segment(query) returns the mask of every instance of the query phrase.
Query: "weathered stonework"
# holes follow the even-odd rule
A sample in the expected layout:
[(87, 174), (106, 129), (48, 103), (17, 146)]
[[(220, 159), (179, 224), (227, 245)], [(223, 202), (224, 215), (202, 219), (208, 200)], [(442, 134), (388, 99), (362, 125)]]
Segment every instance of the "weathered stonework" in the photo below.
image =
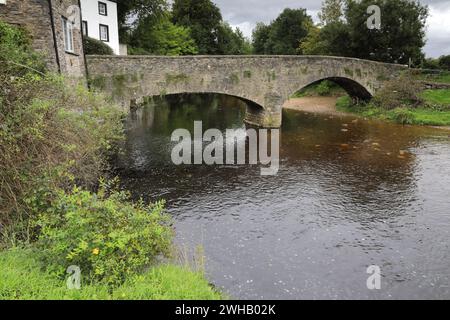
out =
[[(81, 23), (80, 9), (78, 0), (8, 0), (5, 5), (0, 5), (0, 19), (11, 24), (20, 26), (26, 30), (32, 38), (33, 42), (33, 47), (36, 51), (41, 52), (47, 63), (48, 68), (53, 71), (59, 71), (64, 74), (76, 78), (85, 77), (86, 73), (81, 31), (79, 27)], [(74, 46), (74, 53), (65, 52), (62, 24), (62, 18), (73, 18), (75, 25), (73, 32)], [(75, 7), (75, 11), (68, 10)]]
[(199, 56), (177, 57), (137, 56), (122, 57), (118, 56), (87, 56), (91, 84), (110, 95), (125, 107), (129, 107), (131, 101), (141, 101), (144, 97), (184, 93), (219, 93), (238, 97), (244, 100), (251, 101), (259, 105), (248, 107), (246, 120), (250, 123), (266, 127), (277, 127), (281, 125), (282, 105), (294, 93), (308, 85), (323, 79), (329, 79), (339, 84), (353, 97), (361, 99), (368, 99), (382, 87), (384, 82), (398, 76), (407, 67), (350, 58), (313, 56)]

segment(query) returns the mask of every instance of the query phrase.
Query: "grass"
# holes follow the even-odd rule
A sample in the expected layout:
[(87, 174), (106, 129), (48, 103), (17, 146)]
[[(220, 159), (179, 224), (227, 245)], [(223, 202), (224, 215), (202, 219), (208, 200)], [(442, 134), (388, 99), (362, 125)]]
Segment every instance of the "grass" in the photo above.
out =
[(222, 299), (223, 295), (212, 288), (201, 272), (195, 272), (187, 268), (173, 265), (164, 265), (152, 268), (143, 275), (130, 279), (121, 286), (111, 292), (105, 285), (83, 285), (80, 290), (68, 290), (64, 281), (43, 272), (31, 249), (14, 248), (0, 252), (0, 300), (190, 300), (194, 299), (207, 300), (215, 300)]
[(338, 99), (336, 106), (339, 111), (356, 114), (362, 117), (374, 119), (388, 120), (403, 124), (438, 126), (450, 126), (450, 110), (446, 110), (442, 111), (431, 108), (398, 108), (391, 110), (387, 110), (376, 106), (370, 103), (358, 105), (353, 105), (350, 97), (346, 96)]
[(420, 74), (415, 77), (418, 80), (429, 81), (439, 83), (450, 83), (450, 72), (442, 72), (438, 74)]
[(432, 105), (449, 106), (450, 106), (450, 89), (436, 89), (432, 90), (426, 90), (421, 93), (421, 97), (425, 100), (425, 102)]

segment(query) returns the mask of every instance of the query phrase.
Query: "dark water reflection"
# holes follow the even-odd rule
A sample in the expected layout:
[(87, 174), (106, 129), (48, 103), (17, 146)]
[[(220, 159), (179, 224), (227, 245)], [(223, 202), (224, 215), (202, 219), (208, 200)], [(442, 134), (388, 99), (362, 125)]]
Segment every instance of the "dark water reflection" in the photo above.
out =
[[(211, 281), (235, 298), (249, 299), (396, 298), (450, 298), (450, 138), (445, 131), (359, 120), (351, 117), (333, 117), (286, 110), (281, 134), (280, 169), (278, 176), (261, 177), (258, 166), (176, 166), (171, 163), (170, 155), (173, 145), (169, 137), (176, 128), (193, 129), (193, 120), (202, 120), (204, 129), (243, 128), (245, 105), (228, 97), (207, 95), (172, 97), (152, 104), (130, 116), (125, 153), (120, 160), (123, 185), (139, 197), (152, 201), (162, 198), (166, 199), (169, 212), (174, 217), (178, 243), (190, 246), (203, 245), (207, 259), (207, 271)], [(382, 290), (369, 292), (366, 285), (368, 265), (379, 265), (382, 270)]]

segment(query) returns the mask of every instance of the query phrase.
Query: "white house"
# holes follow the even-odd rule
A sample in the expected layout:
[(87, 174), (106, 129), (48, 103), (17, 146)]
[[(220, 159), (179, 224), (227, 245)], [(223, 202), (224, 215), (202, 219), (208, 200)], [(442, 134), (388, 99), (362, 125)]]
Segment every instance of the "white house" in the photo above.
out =
[(120, 50), (118, 25), (117, 4), (115, 0), (103, 0), (99, 1), (95, 0), (81, 0), (82, 26), (83, 34), (95, 39), (103, 41), (111, 47), (116, 55), (120, 55)]

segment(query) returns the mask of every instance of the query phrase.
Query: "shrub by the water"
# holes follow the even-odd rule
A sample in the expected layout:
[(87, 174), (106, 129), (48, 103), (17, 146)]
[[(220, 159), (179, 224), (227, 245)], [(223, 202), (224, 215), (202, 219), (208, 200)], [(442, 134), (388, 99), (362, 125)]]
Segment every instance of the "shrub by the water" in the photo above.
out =
[(392, 80), (386, 82), (381, 90), (379, 90), (374, 98), (374, 102), (377, 106), (387, 110), (390, 110), (398, 108), (415, 107), (419, 106), (422, 102), (422, 100), (419, 95), (421, 90), (420, 85), (416, 82), (410, 79), (403, 75), (400, 79)]
[(140, 202), (134, 204), (130, 202), (127, 193), (115, 191), (109, 193), (102, 188), (95, 194), (75, 188), (71, 193), (60, 192), (51, 207), (41, 214), (37, 223), (41, 231), (37, 245), (45, 266), (50, 273), (63, 277), (67, 268), (71, 265), (79, 266), (86, 278), (93, 282), (101, 282), (111, 286), (121, 285), (126, 279), (142, 271), (151, 264), (156, 262), (158, 256), (168, 256), (170, 252), (173, 233), (167, 216), (163, 213), (163, 203), (147, 206)]
[(85, 54), (96, 55), (113, 55), (114, 53), (111, 47), (99, 40), (88, 37), (83, 37), (83, 45)]

